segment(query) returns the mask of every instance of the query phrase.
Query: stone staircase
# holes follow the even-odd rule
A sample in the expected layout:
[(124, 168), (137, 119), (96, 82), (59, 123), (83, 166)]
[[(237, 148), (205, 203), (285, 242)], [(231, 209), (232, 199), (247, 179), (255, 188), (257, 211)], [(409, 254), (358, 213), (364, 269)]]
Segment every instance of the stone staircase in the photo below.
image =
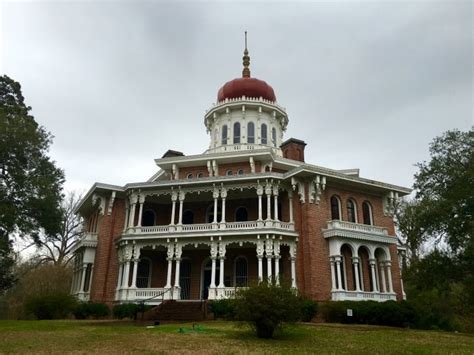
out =
[(207, 313), (207, 302), (203, 301), (184, 301), (168, 300), (155, 307), (137, 316), (137, 320), (142, 321), (198, 321), (206, 319)]

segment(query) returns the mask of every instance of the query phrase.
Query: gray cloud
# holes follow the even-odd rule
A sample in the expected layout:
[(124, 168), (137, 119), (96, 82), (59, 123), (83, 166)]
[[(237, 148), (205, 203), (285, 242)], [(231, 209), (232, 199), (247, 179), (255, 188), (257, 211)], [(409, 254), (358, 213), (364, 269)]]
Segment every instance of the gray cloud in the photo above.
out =
[(3, 5), (2, 51), (3, 71), (21, 83), (28, 104), (32, 106), (35, 118), (56, 136), (51, 154), (66, 171), (69, 188), (86, 188), (95, 181), (119, 184), (146, 179), (156, 171), (153, 160), (169, 148), (181, 150), (188, 154), (198, 154), (207, 148), (208, 140), (203, 123), (204, 112), (215, 101), (218, 88), (225, 82), (240, 75), (244, 30), (248, 30), (252, 75), (265, 80), (274, 87), (279, 103), (288, 109), (290, 123), (286, 136), (304, 139), (307, 143), (307, 161), (332, 168), (360, 167), (362, 176), (408, 186), (412, 185), (413, 164), (428, 157), (428, 144), (433, 137), (448, 129), (468, 129), (473, 123), (472, 90), (472, 5), (471, 1), (437, 2), (401, 2), (236, 3), (94, 2), (61, 3), (57, 2), (8, 2)]

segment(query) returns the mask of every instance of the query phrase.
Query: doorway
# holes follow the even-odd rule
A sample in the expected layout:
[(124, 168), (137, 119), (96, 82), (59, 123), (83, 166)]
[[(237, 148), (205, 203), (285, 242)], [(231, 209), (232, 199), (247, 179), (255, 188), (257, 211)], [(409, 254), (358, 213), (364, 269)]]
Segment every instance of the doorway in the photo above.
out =
[(180, 268), (180, 283), (181, 291), (180, 298), (186, 300), (186, 299), (190, 299), (191, 281), (191, 261), (188, 259), (184, 259), (181, 261)]

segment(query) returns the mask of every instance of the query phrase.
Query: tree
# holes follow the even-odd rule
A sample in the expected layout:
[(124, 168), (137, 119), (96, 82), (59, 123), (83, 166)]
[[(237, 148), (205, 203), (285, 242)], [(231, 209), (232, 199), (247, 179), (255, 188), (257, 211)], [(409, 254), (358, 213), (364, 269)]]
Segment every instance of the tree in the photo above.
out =
[(28, 112), (32, 109), (25, 104), (20, 84), (7, 76), (0, 76), (0, 83), (0, 241), (0, 264), (2, 268), (0, 272), (0, 293), (12, 285), (11, 272), (11, 239), (13, 235), (37, 237), (43, 229), (48, 235), (60, 232), (61, 222), (61, 212), (60, 207), (62, 185), (64, 181), (64, 174), (47, 155), (48, 150), (53, 137), (40, 125), (34, 119)]
[(54, 264), (67, 264), (71, 258), (71, 251), (78, 239), (82, 236), (83, 232), (81, 227), (82, 223), (80, 216), (75, 214), (74, 211), (81, 199), (81, 195), (77, 195), (73, 192), (70, 192), (63, 200), (61, 203), (62, 218), (61, 225), (61, 229), (59, 233), (49, 235), (44, 233), (39, 235), (35, 242), (39, 249), (39, 253), (37, 257), (41, 263), (46, 263), (52, 262)]
[(258, 337), (263, 338), (272, 338), (275, 330), (280, 329), (285, 322), (293, 322), (300, 319), (303, 305), (302, 300), (296, 293), (296, 290), (284, 285), (278, 286), (262, 282), (260, 284), (239, 290), (234, 301), (235, 313), (236, 320), (247, 321), (256, 332)]
[[(419, 171), (415, 176), (414, 186), (416, 195), (413, 201), (402, 204), (397, 216), (399, 230), (405, 239), (411, 256), (411, 261), (403, 276), (408, 298), (428, 309), (425, 313), (437, 314), (436, 319), (443, 319), (445, 329), (455, 328), (455, 323), (463, 319), (468, 319), (465, 327), (474, 329), (474, 243), (472, 238), (474, 231), (474, 134), (472, 130), (465, 132), (454, 130), (435, 138), (430, 146), (430, 161), (417, 164)], [(431, 245), (431, 251), (422, 255), (421, 248), (423, 244)]]

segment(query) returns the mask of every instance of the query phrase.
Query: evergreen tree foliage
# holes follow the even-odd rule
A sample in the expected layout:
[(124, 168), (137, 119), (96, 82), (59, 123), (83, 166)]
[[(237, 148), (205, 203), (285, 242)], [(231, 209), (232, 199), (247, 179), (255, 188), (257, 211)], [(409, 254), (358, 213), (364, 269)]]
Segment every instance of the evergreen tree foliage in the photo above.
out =
[(64, 181), (64, 174), (47, 155), (53, 136), (35, 121), (33, 116), (29, 114), (31, 108), (25, 104), (19, 83), (5, 75), (0, 77), (0, 241), (0, 293), (10, 287), (13, 281), (11, 274), (12, 259), (11, 252), (11, 239), (13, 235), (28, 236), (36, 240), (42, 230), (47, 234), (55, 234), (60, 232), (62, 215), (60, 207), (62, 185)]

